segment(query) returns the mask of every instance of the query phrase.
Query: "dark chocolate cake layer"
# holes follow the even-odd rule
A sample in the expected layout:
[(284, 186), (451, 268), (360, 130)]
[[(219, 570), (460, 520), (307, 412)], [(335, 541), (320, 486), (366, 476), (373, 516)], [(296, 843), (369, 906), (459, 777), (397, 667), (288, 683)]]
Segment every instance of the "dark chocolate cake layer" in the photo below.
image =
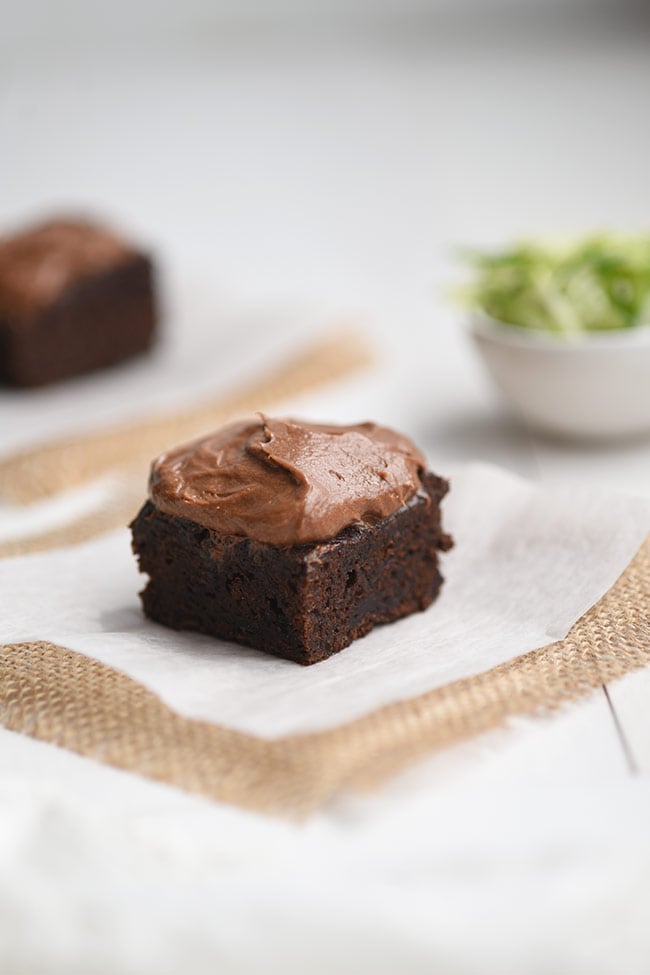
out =
[(188, 519), (161, 512), (148, 500), (132, 524), (133, 546), (143, 572), (151, 577), (142, 595), (144, 611), (152, 619), (175, 629), (193, 630), (241, 643), (306, 665), (320, 661), (343, 649), (376, 626), (427, 608), (437, 595), (443, 580), (438, 567), (438, 552), (449, 548), (452, 540), (441, 530), (440, 501), (449, 489), (446, 481), (430, 473), (423, 474), (421, 490), (395, 512), (373, 524), (359, 523), (346, 527), (330, 540), (291, 545), (276, 545), (241, 536), (223, 534)]
[(150, 259), (102, 228), (80, 221), (53, 221), (0, 242), (0, 381), (17, 386), (39, 386), (110, 366), (143, 352), (153, 343), (157, 320), (152, 263)]

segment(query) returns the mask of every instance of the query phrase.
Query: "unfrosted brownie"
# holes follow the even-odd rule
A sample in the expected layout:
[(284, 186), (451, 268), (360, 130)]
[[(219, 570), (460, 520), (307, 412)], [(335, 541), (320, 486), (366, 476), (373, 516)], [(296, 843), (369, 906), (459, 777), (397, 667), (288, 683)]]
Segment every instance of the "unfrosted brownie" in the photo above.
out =
[(157, 320), (151, 259), (105, 228), (86, 221), (61, 219), (41, 224), (0, 240), (0, 381), (17, 386), (39, 386), (116, 364), (146, 350), (153, 341)]
[(304, 664), (313, 664), (339, 651), (375, 627), (430, 606), (442, 584), (437, 555), (452, 543), (441, 527), (440, 503), (448, 488), (448, 482), (425, 470), (425, 460), (409, 439), (371, 422), (354, 426), (331, 426), (265, 418), (230, 425), (214, 435), (163, 455), (152, 466), (149, 498), (132, 524), (134, 550), (149, 580), (141, 596), (147, 616), (174, 629), (194, 630), (247, 645)]

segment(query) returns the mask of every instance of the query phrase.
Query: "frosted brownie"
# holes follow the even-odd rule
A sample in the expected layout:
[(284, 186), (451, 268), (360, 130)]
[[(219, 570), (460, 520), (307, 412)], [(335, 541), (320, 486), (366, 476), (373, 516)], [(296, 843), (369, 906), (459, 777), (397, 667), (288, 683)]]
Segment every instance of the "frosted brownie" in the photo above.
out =
[(144, 351), (151, 345), (156, 329), (156, 312), (152, 263), (150, 258), (107, 229), (83, 220), (51, 220), (0, 240), (0, 381), (17, 386), (39, 386), (113, 365)]
[(442, 585), (437, 555), (452, 543), (441, 527), (440, 503), (449, 488), (445, 480), (426, 470), (425, 459), (408, 438), (374, 423), (334, 426), (262, 417), (228, 426), (213, 435), (164, 454), (152, 464), (149, 498), (132, 524), (134, 550), (149, 581), (141, 594), (145, 615), (172, 628), (197, 631), (250, 646), (304, 664), (313, 664), (339, 651), (377, 626), (429, 607)]

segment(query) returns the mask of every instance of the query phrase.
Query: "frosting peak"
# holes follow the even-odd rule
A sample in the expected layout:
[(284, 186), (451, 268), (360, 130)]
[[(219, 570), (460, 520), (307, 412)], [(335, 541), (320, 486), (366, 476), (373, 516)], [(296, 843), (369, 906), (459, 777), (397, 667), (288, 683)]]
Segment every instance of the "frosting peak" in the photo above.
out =
[(426, 460), (408, 438), (373, 423), (338, 426), (261, 417), (257, 419), (234, 423), (205, 438), (162, 455), (152, 465), (150, 488), (151, 500), (161, 512), (186, 518), (225, 534), (241, 535), (277, 545), (291, 545), (331, 538), (348, 525), (358, 522), (373, 523), (395, 512), (419, 491)]

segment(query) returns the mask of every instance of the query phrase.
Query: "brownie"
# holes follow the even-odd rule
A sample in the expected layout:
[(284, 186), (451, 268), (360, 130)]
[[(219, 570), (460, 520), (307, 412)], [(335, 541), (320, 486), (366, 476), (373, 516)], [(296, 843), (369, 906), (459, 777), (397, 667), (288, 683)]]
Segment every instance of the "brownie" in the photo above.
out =
[(113, 365), (145, 351), (153, 342), (157, 321), (152, 260), (106, 229), (82, 220), (53, 220), (0, 240), (0, 382), (25, 387), (40, 386)]
[[(134, 551), (149, 580), (141, 596), (145, 614), (153, 620), (178, 630), (193, 630), (249, 646), (304, 664), (313, 664), (335, 654), (376, 626), (427, 608), (437, 596), (443, 580), (439, 570), (438, 553), (449, 548), (452, 542), (442, 529), (440, 503), (449, 488), (445, 480), (419, 467), (417, 492), (385, 517), (357, 518), (326, 539), (288, 543), (283, 533), (281, 543), (220, 530), (179, 514), (161, 510), (155, 500), (169, 505), (169, 481), (157, 498), (156, 471), (177, 479), (181, 463), (183, 484), (192, 488), (183, 503), (205, 522), (206, 511), (196, 510), (196, 490), (214, 494), (214, 482), (208, 483), (209, 466), (196, 464), (197, 445), (190, 445), (179, 461), (173, 456), (163, 456), (154, 466), (152, 500), (147, 501), (131, 525)], [(214, 462), (227, 468), (224, 504), (233, 496), (239, 512), (259, 488), (255, 511), (264, 500), (260, 485), (262, 474), (254, 481), (249, 470), (236, 486), (233, 470), (241, 476), (241, 465), (230, 466), (219, 443)], [(280, 492), (277, 488), (259, 516), (267, 519), (267, 533), (285, 532), (287, 522), (273, 522), (268, 513)], [(346, 479), (341, 463), (326, 472)], [(269, 477), (285, 476), (286, 471), (276, 471), (269, 465)], [(309, 482), (313, 490), (315, 479), (312, 472)]]

